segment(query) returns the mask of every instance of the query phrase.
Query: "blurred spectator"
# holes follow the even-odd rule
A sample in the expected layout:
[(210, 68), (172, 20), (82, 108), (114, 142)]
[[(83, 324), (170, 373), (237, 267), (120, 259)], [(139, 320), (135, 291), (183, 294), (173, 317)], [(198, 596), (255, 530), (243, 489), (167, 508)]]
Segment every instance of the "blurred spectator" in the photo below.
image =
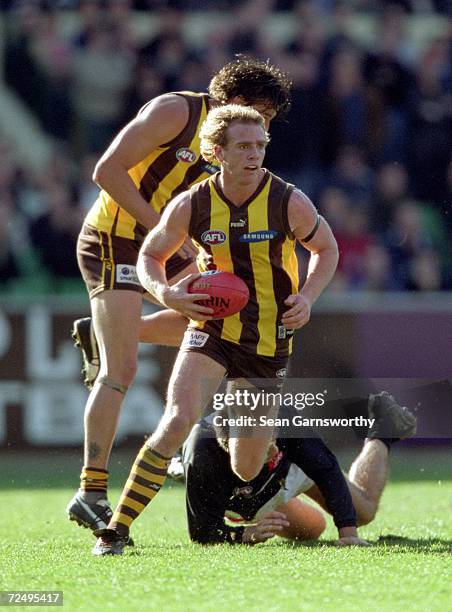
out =
[(374, 238), (369, 230), (368, 223), (368, 217), (365, 211), (358, 207), (354, 206), (350, 206), (347, 213), (346, 222), (341, 231), (336, 231), (335, 235), (338, 245), (340, 258), (338, 268), (347, 280), (347, 285), (349, 289), (361, 288), (365, 281), (365, 262), (369, 255), (369, 251), (374, 243)]
[(393, 275), (391, 267), (391, 260), (387, 249), (380, 243), (369, 244), (364, 255), (364, 259), (362, 265), (362, 276), (361, 281), (357, 287), (359, 289), (369, 291), (395, 291), (400, 289)]
[(280, 121), (273, 122), (271, 129), (271, 141), (267, 151), (265, 163), (277, 173), (294, 182), (307, 192), (314, 195), (317, 191), (322, 179), (322, 168), (323, 154), (328, 136), (324, 119), (326, 111), (326, 97), (319, 84), (319, 59), (310, 52), (303, 52), (298, 55), (288, 55), (283, 58), (283, 64), (293, 78), (292, 105), (287, 117)]
[(56, 11), (48, 9), (42, 11), (38, 26), (33, 33), (32, 50), (35, 58), (46, 79), (46, 102), (43, 115), (43, 124), (45, 129), (56, 138), (66, 140), (70, 138), (72, 125), (72, 111), (69, 90), (71, 82), (72, 66), (72, 49), (61, 33), (58, 27)]
[(22, 192), (27, 181), (24, 171), (14, 159), (12, 150), (5, 142), (0, 139), (0, 279), (4, 288), (8, 282), (27, 275), (29, 271), (27, 267), (27, 255), (30, 250), (29, 235), (28, 237), (29, 223), (27, 215), (19, 205)]
[(408, 143), (410, 154), (408, 160), (414, 195), (419, 198), (430, 201), (441, 201), (449, 158), (452, 147), (452, 111), (451, 102), (452, 64), (451, 49), (446, 39), (437, 39), (421, 54), (416, 73), (416, 83), (409, 108), (409, 138)]
[(58, 27), (56, 12), (47, 7), (34, 2), (22, 2), (17, 4), (12, 17), (8, 22), (9, 33), (5, 49), (5, 79), (36, 113), (44, 129), (55, 138), (68, 139), (71, 133), (72, 119), (72, 111), (68, 92), (71, 76), (71, 47), (65, 41)]
[[(442, 196), (440, 201), (442, 205), (444, 214), (443, 215), (444, 219), (448, 225), (449, 230), (452, 232), (452, 155), (449, 160), (448, 166), (446, 172), (446, 177), (444, 189)], [(451, 248), (452, 251), (452, 245)]]
[(303, 0), (297, 3), (296, 9), (294, 12), (294, 18), (296, 26), (295, 35), (286, 45), (286, 51), (291, 54), (295, 55), (303, 52), (310, 53), (320, 58), (324, 50), (326, 33), (325, 34), (324, 16), (317, 3), (312, 0)]
[(412, 49), (406, 41), (406, 12), (402, 7), (391, 4), (383, 11), (376, 36), (376, 50), (368, 53), (364, 66), (364, 72), (371, 91), (372, 97), (383, 105), (382, 146), (379, 152), (380, 161), (405, 161), (407, 154), (407, 124), (408, 120), (406, 109), (409, 97), (413, 84), (413, 75), (407, 63), (408, 58), (412, 59)]
[(79, 0), (79, 4), (77, 13), (78, 19), (78, 29), (71, 43), (76, 47), (85, 47), (88, 43), (89, 37), (92, 31), (96, 29), (98, 24), (102, 21), (103, 13), (102, 4), (102, 0)]
[(13, 160), (12, 151), (6, 142), (0, 139), (0, 193), (3, 198), (7, 198), (8, 202), (16, 195), (17, 183), (20, 173), (20, 168)]
[(442, 287), (441, 269), (440, 260), (437, 253), (429, 249), (423, 249), (410, 261), (407, 289), (418, 291), (439, 291)]
[(409, 197), (408, 188), (408, 183), (409, 177), (406, 169), (402, 164), (396, 163), (387, 163), (380, 167), (377, 173), (373, 193), (372, 228), (379, 233), (384, 233), (388, 228), (391, 219), (397, 206)]
[(120, 125), (124, 125), (133, 118), (142, 107), (154, 98), (166, 92), (161, 75), (154, 69), (144, 63), (139, 63), (135, 66), (134, 77), (129, 88), (124, 95), (124, 102), (122, 110), (122, 117), (120, 121)]
[(228, 23), (226, 21), (219, 23), (217, 28), (207, 33), (205, 41), (205, 47), (202, 56), (206, 71), (206, 76), (208, 79), (224, 65), (230, 60), (230, 55), (227, 49), (227, 45), (230, 28)]
[(266, 38), (261, 28), (256, 28), (257, 23), (263, 24), (270, 13), (274, 3), (273, 0), (247, 0), (247, 2), (237, 4), (232, 13), (232, 27), (228, 44), (228, 49), (231, 54), (236, 54), (255, 55), (262, 57), (266, 51)]
[(350, 207), (351, 206), (349, 197), (347, 195), (343, 190), (336, 187), (328, 187), (321, 192), (318, 199), (318, 203), (321, 214), (325, 216), (331, 226), (334, 233), (344, 233), (346, 230), (347, 221)]
[(6, 42), (4, 50), (4, 74), (6, 84), (12, 87), (15, 91), (41, 120), (45, 117), (47, 110), (47, 87), (46, 78), (43, 70), (39, 65), (33, 53), (33, 45), (35, 33), (41, 27), (42, 13), (37, 3), (22, 2), (15, 5), (11, 15), (6, 22)]
[(72, 45), (76, 47), (86, 47), (89, 43), (91, 35), (99, 26), (102, 22), (106, 21), (115, 29), (118, 36), (118, 46), (127, 49), (134, 53), (135, 49), (135, 37), (132, 32), (131, 23), (133, 0), (80, 0), (78, 11), (78, 28), (76, 33), (72, 39)]
[(344, 190), (357, 203), (361, 203), (361, 205), (368, 206), (368, 200), (373, 184), (373, 174), (370, 168), (366, 163), (363, 151), (358, 146), (348, 145), (344, 145), (339, 149), (334, 165), (333, 165), (328, 179), (331, 184)]
[(328, 105), (325, 118), (327, 122), (329, 132), (327, 161), (331, 163), (337, 155), (340, 148), (346, 145), (352, 145), (360, 148), (367, 153), (374, 152), (378, 145), (376, 141), (381, 130), (380, 126), (382, 119), (382, 108), (366, 85), (363, 76), (363, 66), (360, 52), (356, 48), (348, 47), (339, 50), (332, 58), (329, 73), (329, 80), (327, 85), (328, 95)]
[(349, 47), (353, 45), (352, 26), (351, 22), (353, 15), (353, 10), (349, 1), (338, 0), (332, 2), (331, 13), (331, 32), (325, 44), (324, 53), (324, 61), (326, 65), (329, 65), (331, 57), (340, 49)]
[(173, 91), (178, 89), (177, 81), (179, 73), (185, 62), (190, 59), (190, 54), (185, 42), (184, 33), (184, 13), (178, 10), (167, 8), (160, 15), (158, 35), (154, 38), (146, 45), (139, 50), (138, 59), (139, 64), (148, 69), (154, 70), (159, 73), (162, 79), (164, 91)]
[(186, 61), (181, 70), (178, 80), (178, 89), (182, 91), (188, 90), (197, 92), (206, 90), (209, 82), (209, 76), (206, 72), (204, 66), (197, 60), (194, 59)]
[(20, 271), (14, 251), (14, 237), (11, 231), (12, 222), (12, 218), (14, 207), (12, 199), (9, 194), (0, 192), (0, 282), (3, 284), (20, 276)]
[(75, 209), (68, 189), (62, 185), (54, 184), (47, 188), (46, 199), (48, 206), (48, 211), (32, 223), (30, 229), (31, 240), (47, 269), (56, 277), (66, 278), (71, 277), (78, 278), (80, 274), (75, 256), (76, 242), (82, 219), (79, 212)]
[(394, 277), (402, 289), (408, 289), (412, 287), (411, 265), (413, 260), (426, 250), (433, 250), (433, 243), (431, 237), (424, 227), (421, 207), (416, 202), (410, 201), (406, 201), (399, 205), (394, 212), (392, 222), (386, 236), (386, 240), (392, 263)]
[(93, 182), (92, 178), (95, 166), (101, 154), (99, 153), (91, 153), (93, 154), (88, 154), (83, 157), (80, 164), (80, 176), (77, 187), (77, 198), (80, 209), (80, 213), (84, 215), (88, 212), (99, 193), (99, 187)]
[(131, 13), (133, 5), (133, 0), (107, 0), (106, 6), (110, 20), (115, 24), (119, 26), (123, 26), (130, 23)]
[(118, 127), (124, 99), (124, 95), (131, 80), (134, 61), (129, 51), (118, 46), (118, 30), (108, 23), (104, 22), (90, 32), (85, 46), (76, 52), (74, 60), (74, 76), (72, 92), (72, 100), (77, 113), (79, 136), (81, 141), (82, 149), (90, 152), (102, 150), (107, 146)]

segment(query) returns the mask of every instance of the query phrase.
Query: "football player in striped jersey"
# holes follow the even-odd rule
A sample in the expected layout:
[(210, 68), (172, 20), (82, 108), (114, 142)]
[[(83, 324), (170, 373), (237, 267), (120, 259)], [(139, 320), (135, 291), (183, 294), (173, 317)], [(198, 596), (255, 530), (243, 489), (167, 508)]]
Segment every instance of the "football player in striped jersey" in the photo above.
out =
[[(171, 457), (183, 443), (226, 374), (231, 380), (268, 379), (267, 389), (279, 388), (292, 347), (293, 332), (309, 321), (311, 307), (333, 276), (339, 259), (336, 242), (327, 222), (320, 217), (310, 200), (299, 190), (262, 168), (268, 137), (264, 118), (255, 109), (237, 105), (227, 105), (211, 110), (201, 129), (201, 152), (207, 161), (220, 163), (221, 171), (175, 198), (144, 242), (138, 263), (138, 275), (143, 285), (160, 303), (190, 319), (169, 383), (166, 410), (156, 430), (146, 442), (138, 455), (109, 526), (113, 533), (125, 538), (131, 525), (163, 485)], [(223, 320), (209, 320), (210, 309), (197, 303), (200, 295), (187, 292), (193, 276), (189, 276), (170, 287), (165, 270), (166, 262), (189, 237), (209, 253), (209, 267), (236, 273), (248, 286), (250, 299), (242, 311)], [(231, 466), (235, 474), (244, 481), (252, 480), (260, 471), (265, 460), (272, 428), (258, 435), (231, 438), (229, 445)], [(299, 289), (298, 265), (295, 249), (297, 241), (310, 252), (307, 278)], [(103, 535), (94, 550), (94, 554), (114, 554), (114, 548)], [(221, 240), (210, 240), (212, 230)]]
[[(81, 525), (96, 529), (106, 526), (112, 513), (107, 499), (108, 462), (124, 397), (135, 376), (138, 341), (179, 346), (188, 320), (173, 310), (163, 310), (141, 320), (143, 289), (137, 277), (136, 266), (139, 249), (148, 231), (156, 225), (169, 201), (189, 187), (216, 172), (217, 166), (204, 159), (200, 153), (199, 130), (210, 109), (230, 102), (252, 106), (263, 114), (267, 126), (274, 117), (284, 112), (290, 104), (290, 80), (279, 68), (252, 58), (240, 57), (222, 68), (211, 80), (208, 93), (179, 92), (161, 95), (147, 103), (138, 114), (117, 136), (97, 164), (93, 177), (101, 190), (83, 225), (77, 247), (78, 262), (90, 297), (92, 318), (75, 321), (73, 335), (82, 350), (87, 386), (92, 387), (85, 409), (85, 431), (84, 464), (80, 478), (80, 488), (67, 506), (68, 517)], [(191, 240), (182, 243), (166, 264), (166, 277), (172, 284), (196, 270)]]

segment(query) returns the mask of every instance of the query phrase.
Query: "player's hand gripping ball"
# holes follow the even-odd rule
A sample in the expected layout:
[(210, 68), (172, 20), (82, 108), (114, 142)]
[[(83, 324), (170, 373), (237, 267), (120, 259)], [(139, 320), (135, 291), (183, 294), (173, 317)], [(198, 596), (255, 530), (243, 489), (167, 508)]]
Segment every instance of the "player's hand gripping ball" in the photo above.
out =
[(189, 293), (203, 293), (211, 295), (208, 299), (197, 301), (201, 305), (212, 308), (214, 312), (211, 318), (220, 319), (233, 315), (243, 309), (246, 305), (249, 299), (249, 291), (247, 286), (244, 281), (234, 274), (222, 271), (207, 271), (189, 285), (188, 290)]

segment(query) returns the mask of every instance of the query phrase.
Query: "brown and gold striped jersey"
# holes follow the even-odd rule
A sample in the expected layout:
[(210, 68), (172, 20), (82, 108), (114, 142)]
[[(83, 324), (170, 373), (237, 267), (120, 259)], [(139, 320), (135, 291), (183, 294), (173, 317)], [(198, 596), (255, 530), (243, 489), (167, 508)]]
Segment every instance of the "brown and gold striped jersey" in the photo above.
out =
[(293, 330), (286, 330), (281, 321), (283, 312), (289, 308), (283, 302), (290, 295), (298, 291), (298, 263), (295, 251), (295, 239), (290, 230), (288, 219), (288, 202), (294, 187), (266, 170), (264, 176), (256, 192), (242, 205), (238, 207), (228, 200), (220, 188), (217, 174), (191, 188), (191, 215), (189, 233), (193, 240), (208, 253), (211, 259), (209, 268), (232, 272), (244, 280), (249, 289), (250, 297), (247, 306), (238, 313), (225, 319), (191, 323), (195, 326), (221, 338), (239, 345), (253, 354), (274, 357), (288, 356), (291, 352)]
[[(199, 131), (209, 109), (209, 96), (205, 94), (186, 92), (175, 92), (187, 100), (189, 107), (189, 119), (183, 131), (172, 141), (162, 145), (128, 171), (143, 198), (160, 214), (168, 202), (177, 195), (191, 186), (216, 172), (218, 168), (209, 164), (201, 157), (200, 148)], [(148, 230), (111, 198), (106, 191), (102, 190), (87, 216), (84, 223), (98, 230), (133, 240), (143, 240)]]

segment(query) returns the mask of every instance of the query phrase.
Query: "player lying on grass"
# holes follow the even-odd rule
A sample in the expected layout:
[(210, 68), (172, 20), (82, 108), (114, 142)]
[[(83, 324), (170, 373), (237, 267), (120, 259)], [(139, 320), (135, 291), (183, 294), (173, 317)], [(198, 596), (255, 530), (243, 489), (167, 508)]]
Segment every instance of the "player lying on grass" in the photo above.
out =
[[(339, 536), (338, 545), (367, 545), (365, 541), (358, 537), (357, 526), (367, 524), (374, 519), (387, 478), (389, 448), (399, 439), (409, 437), (415, 433), (416, 419), (407, 409), (398, 405), (392, 396), (384, 392), (369, 397), (369, 416), (375, 419), (360, 453), (353, 463), (346, 479), (342, 473), (334, 455), (319, 438), (278, 438), (270, 445), (268, 459), (258, 476), (248, 483), (243, 482), (231, 471), (226, 438), (221, 437), (223, 433), (211, 424), (212, 419), (203, 420), (195, 426), (183, 447), (182, 456), (170, 466), (169, 474), (177, 479), (185, 477), (188, 527), (191, 540), (203, 544), (213, 544), (222, 542), (255, 544), (276, 536), (300, 540), (317, 539), (326, 528), (323, 513), (296, 497), (302, 493), (314, 500), (333, 517)], [(297, 411), (290, 407), (288, 416)]]
[[(230, 379), (264, 379), (277, 388), (283, 381), (295, 331), (308, 323), (312, 306), (334, 275), (338, 258), (337, 244), (327, 223), (317, 212), (310, 200), (299, 190), (262, 168), (268, 138), (263, 117), (255, 109), (234, 105), (227, 105), (211, 110), (201, 130), (201, 151), (207, 162), (220, 162), (221, 170), (211, 178), (196, 185), (173, 200), (143, 244), (137, 266), (138, 275), (144, 287), (161, 303), (191, 320), (186, 332), (169, 381), (165, 412), (155, 431), (139, 452), (110, 523), (108, 534), (99, 538), (93, 554), (115, 554), (131, 526), (163, 485), (170, 459), (183, 443), (226, 376)], [(208, 253), (209, 268), (233, 272), (246, 283), (250, 296), (247, 304), (238, 314), (222, 319), (210, 320), (213, 311), (197, 302), (210, 296), (188, 292), (191, 276), (170, 287), (165, 274), (165, 263), (188, 237)], [(228, 442), (232, 470), (244, 481), (251, 480), (259, 473), (266, 458), (269, 440), (272, 434), (270, 427), (267, 437), (237, 437)], [(306, 280), (300, 289), (295, 245), (298, 241), (310, 254)]]

